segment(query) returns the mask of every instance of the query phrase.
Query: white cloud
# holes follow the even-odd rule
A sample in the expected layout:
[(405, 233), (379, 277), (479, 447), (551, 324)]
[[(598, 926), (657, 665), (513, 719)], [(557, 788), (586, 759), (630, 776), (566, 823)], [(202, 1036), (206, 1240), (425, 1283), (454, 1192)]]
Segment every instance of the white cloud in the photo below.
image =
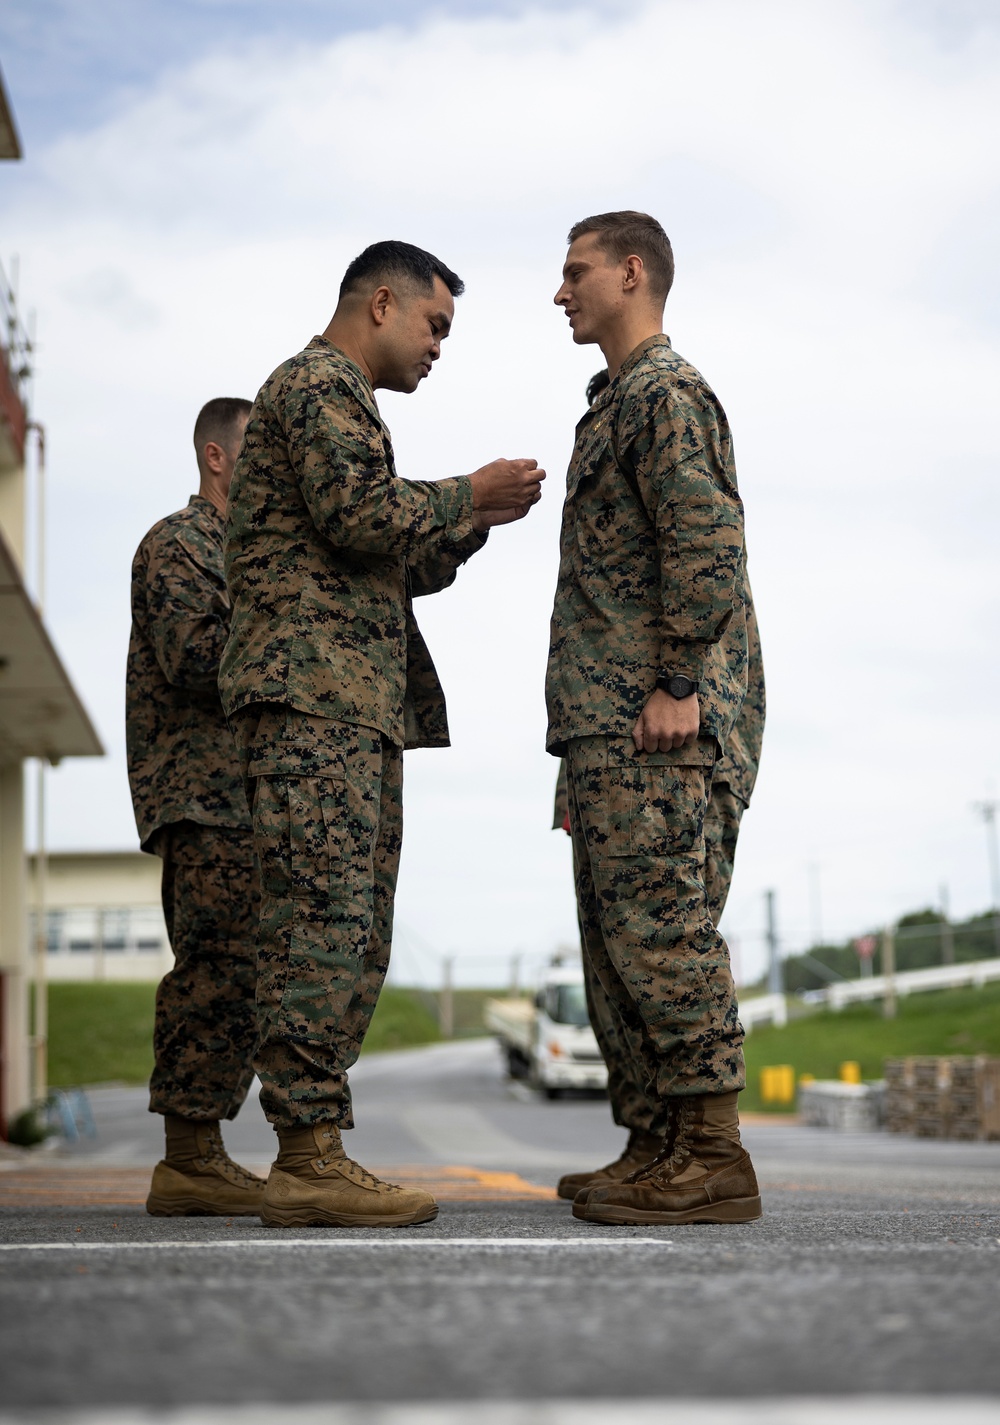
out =
[(441, 951), (543, 949), (575, 935), (565, 840), (546, 829), (554, 765), (544, 754), (541, 691), (561, 483), (586, 380), (601, 356), (573, 348), (551, 302), (569, 223), (584, 213), (627, 204), (657, 212), (674, 238), (680, 275), (667, 312), (675, 344), (708, 374), (734, 424), (773, 709), (759, 794), (747, 819), (730, 913), (747, 971), (758, 964), (759, 891), (776, 884), (791, 940), (808, 931), (806, 861), (823, 864), (827, 930), (841, 934), (932, 898), (944, 879), (960, 912), (986, 901), (985, 853), (967, 805), (996, 771), (996, 444), (989, 413), (1000, 365), (997, 325), (974, 295), (993, 282), (991, 248), (965, 229), (997, 209), (996, 98), (1000, 56), (996, 30), (970, 29), (952, 49), (939, 49), (889, 4), (660, 0), (633, 14), (529, 13), (513, 20), (433, 20), (416, 32), (382, 29), (318, 48), (275, 43), (211, 55), (164, 80), (100, 130), (59, 141), (40, 157), (5, 228), (43, 313), (38, 412), (49, 426), (53, 465), (53, 613), (58, 637), (116, 755), (100, 767), (71, 766), (55, 775), (56, 835), (63, 844), (128, 844), (132, 834), (120, 747), (129, 557), (144, 528), (190, 493), (192, 416), (208, 395), (247, 392), (326, 321), (344, 263), (372, 238), (399, 235), (436, 249), (469, 283), (452, 339), (426, 391), (384, 401), (403, 473), (421, 477), (466, 471), (498, 453), (536, 455), (551, 471), (546, 501), (527, 524), (498, 534), (452, 590), (419, 611), (449, 693), (455, 749), (410, 758), (400, 919)]

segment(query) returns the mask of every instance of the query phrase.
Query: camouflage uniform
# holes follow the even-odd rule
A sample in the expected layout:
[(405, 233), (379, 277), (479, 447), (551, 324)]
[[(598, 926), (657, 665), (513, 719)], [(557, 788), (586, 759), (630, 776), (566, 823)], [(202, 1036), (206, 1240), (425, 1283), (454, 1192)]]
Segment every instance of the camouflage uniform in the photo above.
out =
[(235, 1116), (249, 1089), (256, 1036), (254, 940), (258, 893), (249, 817), (239, 766), (217, 689), (218, 666), (228, 633), (230, 607), (223, 574), (223, 519), (209, 499), (194, 495), (187, 507), (155, 525), (140, 544), (132, 565), (132, 626), (127, 667), (126, 722), (129, 777), (141, 847), (163, 859), (162, 899), (175, 964), (158, 987), (154, 1036), (155, 1066), (151, 1081), (151, 1111), (205, 1121)]
[[(705, 820), (705, 882), (709, 913), (717, 926), (729, 895), (741, 817), (749, 804), (759, 765), (765, 714), (765, 680), (756, 617), (747, 586), (747, 624), (749, 659), (749, 685), (746, 697), (722, 758), (715, 764)], [(659, 1109), (632, 1068), (637, 1056), (634, 1048), (625, 1048), (627, 1031), (587, 957), (584, 966), (589, 1016), (609, 1071), (609, 1096), (614, 1122), (631, 1130), (651, 1131)], [(552, 827), (562, 829), (568, 816), (568, 793), (564, 760), (559, 767)]]
[[(581, 420), (569, 473), (546, 686), (549, 717), (548, 749), (567, 760), (570, 819), (584, 956), (614, 1009), (631, 1074), (656, 1104), (658, 1129), (665, 1120), (667, 1098), (693, 1094), (721, 1094), (744, 1086), (742, 1039), (727, 949), (713, 924), (706, 894), (705, 821), (714, 766), (747, 697), (748, 636), (743, 521), (728, 424), (721, 406), (698, 372), (672, 351), (668, 338), (658, 335), (639, 345)], [(702, 729), (694, 746), (650, 754), (636, 752), (630, 734), (660, 671), (683, 673), (698, 680)]]
[(221, 665), (220, 687), (247, 780), (263, 892), (258, 940), (260, 1052), (256, 1061), (265, 1111), (277, 1128), (332, 1122), (352, 1126), (347, 1071), (358, 1055), (387, 967), (401, 830), (402, 748), (448, 745), (444, 695), (413, 616), (411, 597), (443, 589), (485, 540), (472, 527), (472, 485), (467, 478), (415, 483), (396, 478), (391, 445), (370, 385), (358, 367), (329, 342), (317, 336), (303, 352), (280, 366), (260, 390), (250, 418), (230, 495), (225, 567), (233, 604), (232, 630)]

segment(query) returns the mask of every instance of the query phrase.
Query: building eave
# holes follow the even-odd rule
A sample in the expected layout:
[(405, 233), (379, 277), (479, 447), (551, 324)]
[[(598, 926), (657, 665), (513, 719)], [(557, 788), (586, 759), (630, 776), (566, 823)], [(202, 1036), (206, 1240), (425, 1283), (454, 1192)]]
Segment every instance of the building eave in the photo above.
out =
[(0, 70), (0, 159), (20, 159), (22, 155), (21, 144), (15, 121), (12, 107), (7, 94), (2, 72)]
[(104, 750), (96, 732), (26, 588), (13, 554), (0, 534), (0, 764), (37, 756), (53, 762), (72, 756), (103, 756)]

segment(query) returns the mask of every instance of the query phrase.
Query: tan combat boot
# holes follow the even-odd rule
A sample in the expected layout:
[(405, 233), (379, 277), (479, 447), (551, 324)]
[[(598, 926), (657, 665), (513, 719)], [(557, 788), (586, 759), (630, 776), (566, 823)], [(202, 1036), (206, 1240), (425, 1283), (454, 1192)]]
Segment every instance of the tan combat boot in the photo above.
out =
[(740, 1143), (737, 1104), (737, 1091), (721, 1095), (698, 1095), (671, 1100), (671, 1122), (660, 1155), (620, 1183), (595, 1187), (574, 1204), (573, 1215), (587, 1222), (613, 1224), (744, 1223), (761, 1217), (761, 1200), (752, 1162)]
[(556, 1194), (561, 1198), (572, 1200), (583, 1190), (599, 1185), (620, 1181), (635, 1171), (649, 1163), (659, 1152), (663, 1143), (663, 1136), (639, 1129), (631, 1129), (626, 1146), (617, 1160), (598, 1169), (564, 1175), (559, 1181)]
[(148, 1214), (159, 1216), (209, 1215), (214, 1216), (259, 1215), (266, 1183), (233, 1161), (224, 1148), (218, 1122), (203, 1122), (167, 1115), (165, 1119), (167, 1154), (155, 1167), (146, 1206)]
[(292, 1129), (278, 1129), (280, 1152), (269, 1174), (260, 1215), (264, 1226), (282, 1227), (336, 1226), (341, 1227), (396, 1227), (426, 1222), (438, 1216), (438, 1205), (429, 1193), (403, 1188), (379, 1180), (345, 1155), (338, 1126), (327, 1123)]

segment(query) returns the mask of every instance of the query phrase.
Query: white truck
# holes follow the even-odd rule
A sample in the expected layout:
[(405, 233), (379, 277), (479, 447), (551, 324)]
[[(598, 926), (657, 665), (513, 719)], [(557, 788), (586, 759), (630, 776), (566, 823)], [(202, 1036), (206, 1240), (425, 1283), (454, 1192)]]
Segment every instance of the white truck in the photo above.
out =
[(487, 999), (483, 1018), (488, 1029), (497, 1036), (506, 1058), (509, 1076), (526, 1080), (552, 1100), (568, 1088), (607, 1089), (607, 1071), (588, 1017), (582, 969), (556, 964), (545, 971), (533, 998)]

